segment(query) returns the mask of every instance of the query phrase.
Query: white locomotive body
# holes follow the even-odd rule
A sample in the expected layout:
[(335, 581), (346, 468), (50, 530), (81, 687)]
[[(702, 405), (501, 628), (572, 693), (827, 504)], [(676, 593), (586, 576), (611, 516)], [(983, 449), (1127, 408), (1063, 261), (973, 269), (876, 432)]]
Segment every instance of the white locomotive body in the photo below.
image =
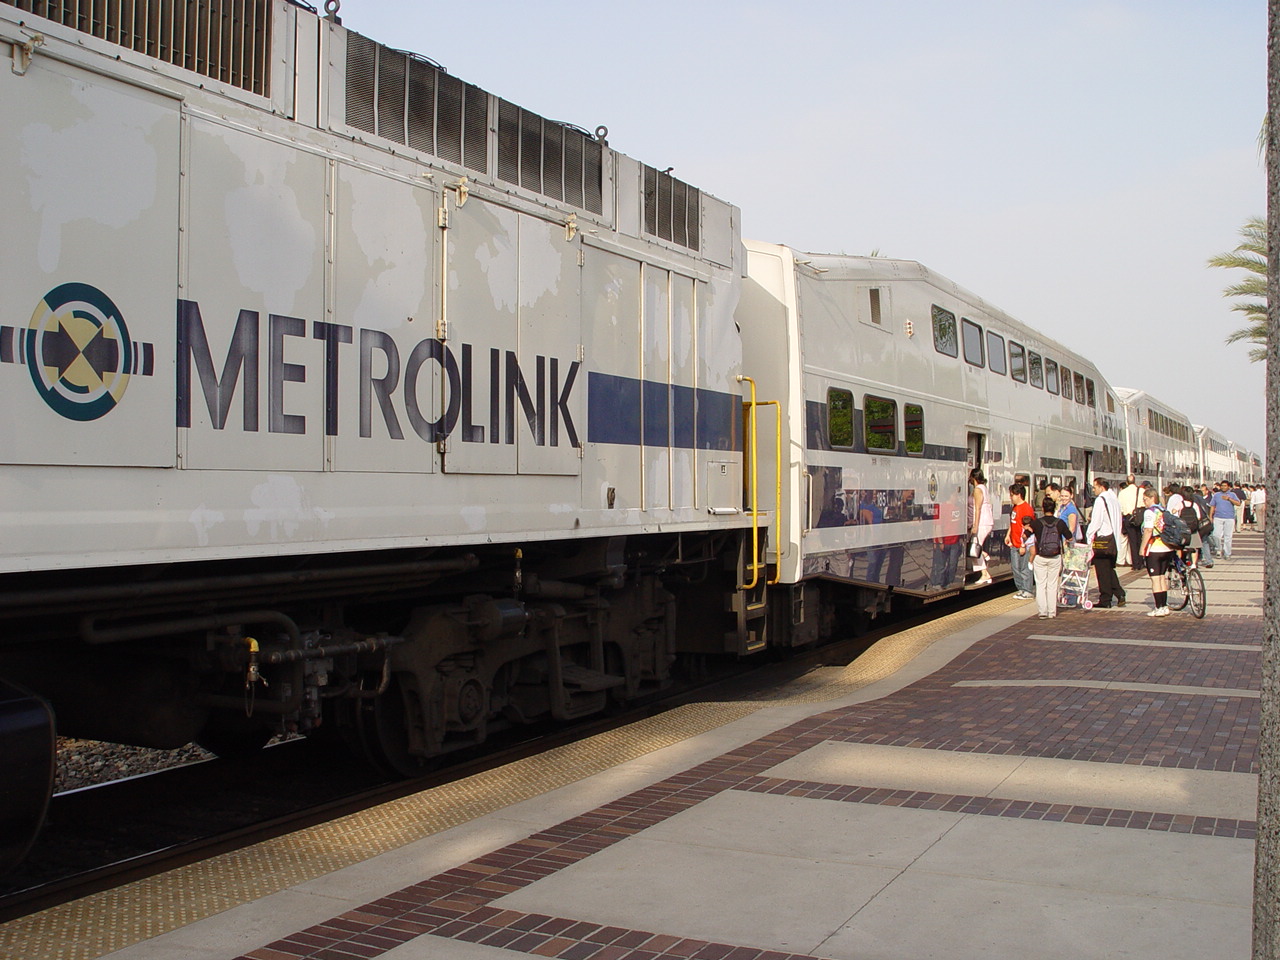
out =
[[(744, 263), (736, 208), (611, 149), (603, 136), (547, 120), (288, 0), (210, 6), (165, 0), (116, 5), (0, 1), (0, 43), (13, 66), (0, 72), (0, 197), (7, 212), (0, 267), (6, 298), (0, 318), (0, 677), (51, 702), (60, 733), (163, 747), (195, 740), (223, 754), (256, 749), (274, 732), (329, 727), (380, 767), (410, 773), (438, 753), (479, 742), (500, 725), (581, 715), (667, 685), (679, 656), (741, 652), (765, 643), (747, 613), (744, 545), (761, 542), (761, 516), (743, 511), (741, 344), (733, 320)], [(4, 736), (13, 762), (48, 768), (51, 721)], [(0, 862), (22, 854), (0, 844)]]
[[(292, 5), (275, 2), (266, 95), (216, 83), (50, 23), (26, 71), (0, 74), (1, 153), (10, 226), (4, 238), (4, 378), (2, 571), (615, 535), (643, 530), (732, 528), (740, 498), (739, 353), (732, 321), (740, 256), (735, 209), (663, 176), (664, 196), (645, 192), (645, 167), (571, 127), (554, 124)], [(17, 9), (0, 4), (0, 31), (14, 41), (32, 36)], [(676, 240), (645, 232), (645, 214), (681, 219)]]

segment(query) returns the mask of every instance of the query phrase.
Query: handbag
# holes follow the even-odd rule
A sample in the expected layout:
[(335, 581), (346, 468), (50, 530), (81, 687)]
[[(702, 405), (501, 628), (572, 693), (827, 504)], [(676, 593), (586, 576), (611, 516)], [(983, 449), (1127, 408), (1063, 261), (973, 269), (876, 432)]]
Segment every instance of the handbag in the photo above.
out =
[(969, 550), (969, 556), (976, 559), (980, 556), (981, 550), (981, 542), (977, 536), (973, 536)]
[(1113, 536), (1098, 536), (1093, 539), (1091, 546), (1095, 554), (1116, 554), (1116, 545)]

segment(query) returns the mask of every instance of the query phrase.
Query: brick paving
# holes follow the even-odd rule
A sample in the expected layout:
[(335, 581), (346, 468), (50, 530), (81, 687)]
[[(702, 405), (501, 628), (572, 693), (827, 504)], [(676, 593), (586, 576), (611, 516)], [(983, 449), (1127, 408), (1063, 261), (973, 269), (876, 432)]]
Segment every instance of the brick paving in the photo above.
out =
[[(519, 954), (575, 960), (803, 960), (801, 955), (596, 924), (575, 919), (502, 909), (494, 902), (728, 790), (1129, 829), (1252, 839), (1256, 822), (1218, 818), (799, 781), (768, 777), (770, 768), (821, 743), (832, 741), (1256, 774), (1259, 700), (1224, 691), (1258, 689), (1262, 624), (1258, 618), (1176, 616), (1155, 621), (1137, 614), (1069, 611), (1050, 622), (1027, 619), (982, 640), (930, 676), (880, 700), (828, 710), (460, 866), (245, 955), (241, 960), (348, 960), (378, 957), (396, 946), (423, 935), (486, 944)], [(958, 681), (1087, 680), (1212, 688), (1206, 693), (1045, 686), (957, 687)], [(1152, 646), (1031, 640), (1031, 634), (1156, 641)], [(1256, 645), (1260, 650), (1215, 650), (1173, 646), (1177, 643)]]

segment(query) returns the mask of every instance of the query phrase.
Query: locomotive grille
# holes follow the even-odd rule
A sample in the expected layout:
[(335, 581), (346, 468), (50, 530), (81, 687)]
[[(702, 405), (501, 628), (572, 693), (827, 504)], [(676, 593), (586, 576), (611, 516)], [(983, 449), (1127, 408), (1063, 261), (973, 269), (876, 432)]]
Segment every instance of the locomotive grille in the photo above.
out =
[(269, 95), (268, 63), (271, 38), (271, 0), (0, 0), (14, 7), (134, 51), (263, 96)]
[(489, 95), (478, 87), (466, 84), (418, 56), (389, 48), (356, 33), (347, 34), (346, 122), (351, 126), (482, 173), (488, 170), (487, 154)]
[(696, 251), (700, 244), (700, 190), (652, 167), (644, 165), (644, 210), (645, 232)]
[(597, 214), (602, 212), (602, 144), (574, 127), (546, 119), (504, 100), (498, 100), (498, 177), (502, 180)]

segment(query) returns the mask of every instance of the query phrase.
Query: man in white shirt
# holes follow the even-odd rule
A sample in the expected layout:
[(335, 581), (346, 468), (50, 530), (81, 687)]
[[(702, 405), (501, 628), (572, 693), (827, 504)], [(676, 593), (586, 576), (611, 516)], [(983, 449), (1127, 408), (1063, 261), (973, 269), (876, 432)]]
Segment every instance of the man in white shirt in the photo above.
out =
[(1142, 567), (1142, 559), (1139, 554), (1138, 547), (1141, 537), (1141, 529), (1124, 522), (1124, 518), (1129, 518), (1141, 504), (1140, 491), (1133, 474), (1127, 476), (1126, 484), (1119, 492), (1117, 496), (1122, 518), (1122, 528), (1121, 539), (1124, 545), (1117, 557), (1117, 566), (1127, 565), (1136, 570)]
[(1095, 546), (1092, 561), (1098, 580), (1099, 599), (1094, 609), (1105, 609), (1126, 606), (1126, 595), (1116, 572), (1118, 545), (1122, 539), (1121, 529), (1122, 511), (1116, 494), (1111, 491), (1109, 481), (1095, 476), (1093, 483), (1095, 498), (1085, 538), (1086, 543), (1093, 544), (1097, 541), (1107, 541), (1111, 545), (1109, 550), (1100, 550)]
[(1258, 531), (1263, 531), (1265, 527), (1266, 493), (1264, 485), (1258, 484), (1254, 489), (1251, 495), (1251, 504), (1254, 517), (1254, 522), (1255, 526)]

